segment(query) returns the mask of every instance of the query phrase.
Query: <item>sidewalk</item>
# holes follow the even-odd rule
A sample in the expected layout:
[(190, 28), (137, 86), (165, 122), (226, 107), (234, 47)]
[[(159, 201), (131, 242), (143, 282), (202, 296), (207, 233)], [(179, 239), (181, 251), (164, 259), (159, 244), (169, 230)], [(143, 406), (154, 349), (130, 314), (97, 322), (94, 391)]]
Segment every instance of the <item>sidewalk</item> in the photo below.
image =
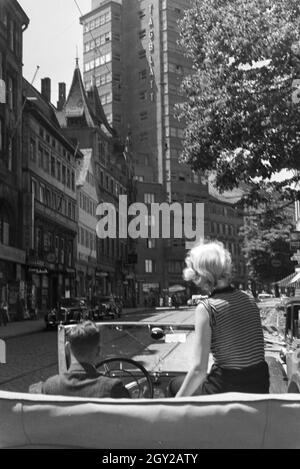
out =
[[(0, 339), (5, 340), (11, 338), (29, 335), (40, 332), (45, 330), (45, 323), (44, 319), (40, 319), (36, 320), (26, 320), (18, 322), (10, 322), (5, 326), (0, 326)], [(123, 308), (121, 319), (125, 315), (137, 313), (141, 313), (150, 312), (154, 310), (154, 308), (145, 308)]]

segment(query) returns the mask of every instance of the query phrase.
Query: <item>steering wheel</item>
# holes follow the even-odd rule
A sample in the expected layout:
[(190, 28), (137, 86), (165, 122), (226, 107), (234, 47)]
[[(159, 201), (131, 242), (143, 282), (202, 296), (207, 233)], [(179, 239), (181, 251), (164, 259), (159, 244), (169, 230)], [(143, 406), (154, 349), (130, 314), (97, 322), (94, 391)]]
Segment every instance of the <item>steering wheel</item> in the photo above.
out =
[[(132, 378), (132, 381), (126, 382), (125, 386), (133, 398), (153, 398), (153, 384), (149, 373), (141, 364), (134, 360), (129, 358), (118, 357), (114, 357), (105, 359), (98, 364), (96, 368), (106, 376), (113, 377), (117, 377), (121, 379), (121, 380), (127, 377)], [(143, 377), (139, 377), (134, 374), (135, 368), (142, 372)], [(122, 365), (125, 364), (130, 365), (130, 368), (126, 367)]]

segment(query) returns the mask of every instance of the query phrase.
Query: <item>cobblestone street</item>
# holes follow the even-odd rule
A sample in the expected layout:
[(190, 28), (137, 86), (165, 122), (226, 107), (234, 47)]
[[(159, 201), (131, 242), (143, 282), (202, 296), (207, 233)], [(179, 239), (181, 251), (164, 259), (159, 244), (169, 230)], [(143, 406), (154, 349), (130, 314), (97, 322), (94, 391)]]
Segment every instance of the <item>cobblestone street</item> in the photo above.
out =
[(10, 338), (6, 340), (6, 351), (7, 355), (6, 359), (7, 363), (0, 365), (0, 387), (2, 390), (19, 392), (27, 392), (29, 385), (36, 381), (43, 380), (57, 372), (57, 334), (53, 331), (48, 332), (43, 331), (38, 333), (33, 334), (22, 337)]

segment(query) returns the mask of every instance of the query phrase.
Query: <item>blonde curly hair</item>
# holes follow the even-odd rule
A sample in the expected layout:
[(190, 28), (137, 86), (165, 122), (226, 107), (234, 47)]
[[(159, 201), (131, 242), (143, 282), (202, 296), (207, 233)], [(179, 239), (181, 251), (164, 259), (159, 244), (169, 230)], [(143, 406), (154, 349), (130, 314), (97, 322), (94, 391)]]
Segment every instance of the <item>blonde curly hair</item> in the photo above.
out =
[(210, 242), (202, 241), (191, 249), (188, 254), (185, 261), (187, 266), (183, 272), (183, 278), (187, 281), (193, 281), (203, 293), (210, 293), (216, 286), (219, 280), (230, 281), (232, 273), (232, 261), (230, 252), (224, 247), (223, 243), (216, 241)]

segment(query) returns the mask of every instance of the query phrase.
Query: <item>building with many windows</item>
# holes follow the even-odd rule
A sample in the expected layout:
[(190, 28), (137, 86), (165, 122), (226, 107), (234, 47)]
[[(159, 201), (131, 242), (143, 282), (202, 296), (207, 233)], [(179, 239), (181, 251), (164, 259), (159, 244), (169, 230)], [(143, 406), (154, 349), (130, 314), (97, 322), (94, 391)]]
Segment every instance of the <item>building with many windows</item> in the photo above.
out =
[[(95, 77), (91, 77), (88, 89), (84, 89), (81, 73), (77, 62), (72, 83), (68, 96), (57, 115), (65, 136), (71, 140), (81, 149), (90, 149), (94, 183), (93, 196), (90, 195), (87, 203), (87, 182), (79, 189), (82, 194), (82, 210), (88, 210), (83, 205), (88, 203), (89, 211), (97, 192), (98, 204), (110, 203), (114, 208), (118, 219), (119, 217), (119, 195), (127, 195), (129, 204), (134, 194), (134, 189), (129, 156), (124, 147), (120, 142), (118, 135), (108, 122), (103, 109), (95, 82)], [(98, 235), (96, 240), (97, 260), (97, 265), (93, 267), (93, 262), (89, 267), (89, 282), (94, 294), (101, 295), (115, 294), (123, 297), (125, 304), (135, 304), (135, 286), (134, 265), (131, 261), (134, 250), (134, 244), (125, 237), (121, 239), (117, 236), (103, 237)], [(81, 231), (80, 244), (83, 240), (86, 248), (88, 243), (90, 251), (94, 256), (94, 238), (91, 242), (92, 228), (91, 224), (85, 227), (85, 234)], [(84, 262), (90, 262), (88, 256)], [(82, 264), (81, 259), (78, 259), (78, 263)], [(89, 244), (86, 237), (88, 236)]]
[[(208, 182), (179, 160), (182, 151), (185, 123), (175, 118), (175, 106), (184, 100), (180, 87), (183, 77), (192, 71), (191, 64), (177, 43), (179, 36), (178, 22), (188, 7), (192, 4), (191, 0), (143, 0), (139, 1), (105, 0), (92, 0), (91, 11), (79, 19), (83, 27), (84, 59), (84, 84), (87, 89), (93, 77), (100, 96), (103, 108), (108, 120), (119, 133), (124, 141), (130, 131), (131, 148), (136, 181), (147, 185), (153, 183), (153, 194), (155, 199), (159, 200), (164, 192), (166, 202), (191, 203), (209, 203), (210, 198)], [(183, 263), (186, 253), (186, 239), (179, 244), (177, 238), (166, 243), (164, 262), (156, 267), (160, 291), (166, 290), (171, 284), (182, 283), (182, 272), (179, 268)], [(144, 266), (144, 257), (140, 253), (140, 243), (137, 243), (138, 259), (138, 272), (144, 271), (145, 277), (150, 266)], [(212, 215), (206, 210), (205, 224), (206, 228), (205, 235), (210, 236), (209, 225)], [(144, 291), (148, 286), (146, 281)]]
[(29, 23), (29, 19), (16, 0), (6, 1), (0, 0), (0, 299), (8, 302), (10, 314), (15, 313), (20, 299), (24, 299), (25, 263), (25, 252), (22, 245), (22, 223), (20, 223), (22, 211), (22, 198), (21, 193), (22, 183), (21, 160), (22, 156), (21, 135), (22, 107), (22, 36)]
[(50, 79), (46, 78), (42, 80), (42, 89), (40, 93), (24, 79), (23, 84), (24, 101), (23, 122), (23, 245), (26, 252), (26, 307), (45, 311), (50, 308), (56, 306), (60, 298), (74, 296), (76, 292), (75, 271), (78, 217), (76, 186), (76, 179), (77, 159), (81, 160), (83, 156), (79, 150), (63, 135), (56, 115), (54, 106), (50, 103), (51, 89)]

